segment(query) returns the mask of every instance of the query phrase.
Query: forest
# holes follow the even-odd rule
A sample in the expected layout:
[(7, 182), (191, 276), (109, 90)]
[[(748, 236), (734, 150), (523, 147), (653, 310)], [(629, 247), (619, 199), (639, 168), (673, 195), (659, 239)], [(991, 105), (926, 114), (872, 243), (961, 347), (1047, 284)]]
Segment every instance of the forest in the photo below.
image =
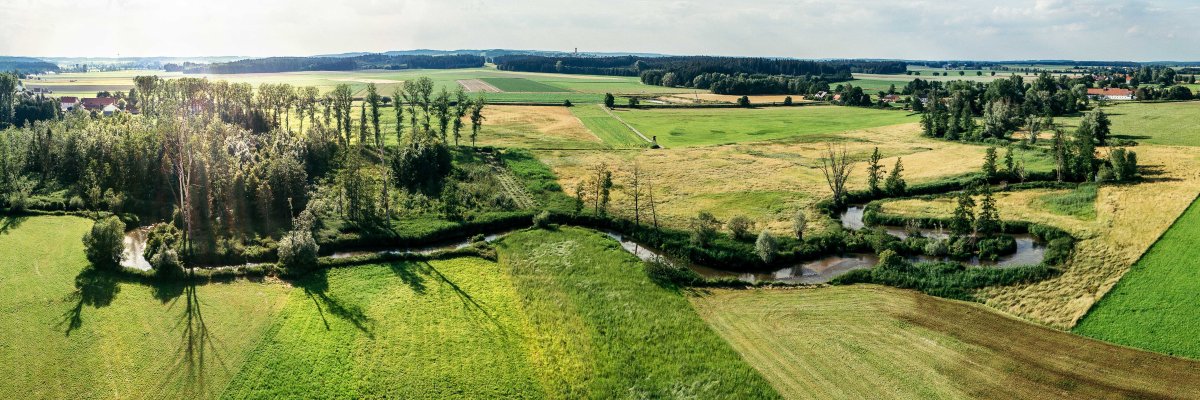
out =
[(363, 69), (446, 69), (483, 67), (485, 57), (465, 54), (437, 55), (394, 55), (368, 54), (352, 57), (276, 57), (240, 60), (222, 63), (204, 64), (189, 63), (164, 65), (166, 72), (183, 72), (189, 74), (201, 74), (205, 73), (220, 74), (263, 73), (308, 71), (349, 71)]

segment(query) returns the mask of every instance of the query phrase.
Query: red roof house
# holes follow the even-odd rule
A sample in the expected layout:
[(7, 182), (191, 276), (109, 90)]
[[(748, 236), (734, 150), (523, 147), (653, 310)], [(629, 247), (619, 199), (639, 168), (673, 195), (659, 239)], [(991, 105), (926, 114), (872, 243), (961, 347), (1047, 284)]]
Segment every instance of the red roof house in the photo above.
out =
[(113, 105), (115, 106), (118, 100), (114, 98), (85, 98), (81, 100), (81, 104), (84, 108), (88, 110), (102, 110), (106, 106)]

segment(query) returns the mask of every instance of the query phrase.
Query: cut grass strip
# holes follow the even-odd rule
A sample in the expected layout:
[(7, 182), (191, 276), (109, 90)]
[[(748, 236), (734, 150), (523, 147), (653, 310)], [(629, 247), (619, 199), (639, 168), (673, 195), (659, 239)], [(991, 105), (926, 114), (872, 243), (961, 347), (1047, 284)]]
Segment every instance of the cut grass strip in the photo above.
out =
[(581, 105), (570, 108), (571, 112), (590, 130), (604, 142), (616, 148), (644, 148), (650, 145), (620, 121), (617, 120), (604, 109), (602, 105)]

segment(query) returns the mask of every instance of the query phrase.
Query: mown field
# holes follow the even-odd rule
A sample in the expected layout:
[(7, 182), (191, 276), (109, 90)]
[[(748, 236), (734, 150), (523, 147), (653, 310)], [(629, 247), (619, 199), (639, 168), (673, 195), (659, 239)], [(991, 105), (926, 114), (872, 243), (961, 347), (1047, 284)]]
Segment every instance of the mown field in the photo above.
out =
[(289, 397), (328, 398), (399, 397), (414, 398), (578, 398), (628, 394), (632, 397), (776, 398), (775, 391), (700, 319), (682, 293), (658, 287), (647, 278), (640, 262), (602, 234), (579, 229), (517, 233), (501, 241), (499, 263), (472, 258), (427, 262), (405, 262), (327, 270), (287, 283), (228, 282), (195, 286), (121, 281), (111, 275), (83, 271), (86, 264), (79, 238), (90, 225), (88, 220), (68, 216), (2, 220), (0, 236), (0, 331), (0, 361), (7, 369), (0, 383), (0, 398), (264, 398)]
[(602, 105), (582, 105), (569, 109), (585, 127), (606, 143), (615, 148), (644, 148), (650, 144), (640, 137), (626, 126), (616, 119), (605, 110)]
[(1200, 329), (1200, 302), (1196, 301), (1200, 288), (1200, 268), (1195, 260), (1200, 260), (1200, 249), (1196, 245), (1196, 240), (1200, 235), (1200, 202), (1193, 204), (1137, 262), (1112, 290), (1094, 306), (1075, 328), (1074, 332), (1112, 342), (1200, 360), (1200, 342), (1196, 339)]
[[(1200, 129), (1196, 129), (1196, 118), (1200, 113), (1200, 101), (1157, 103), (1115, 102), (1104, 108), (1112, 123), (1111, 131), (1114, 138), (1134, 140), (1139, 143), (1178, 146), (1200, 146)], [(1072, 129), (1079, 124), (1080, 117), (1062, 119), (1058, 121)]]
[(838, 398), (995, 398), (1000, 399), (1023, 398), (1191, 398), (1200, 396), (1200, 363), (1126, 348), (1039, 326), (1003, 315), (981, 305), (941, 299), (910, 291), (870, 285), (794, 290), (718, 290), (692, 299), (700, 314), (785, 397), (821, 399)]
[(4, 365), (4, 379), (0, 379), (0, 398), (209, 398), (218, 396), (241, 367), (247, 355), (270, 326), (275, 313), (286, 303), (289, 289), (282, 284), (242, 282), (196, 286), (173, 284), (152, 286), (120, 280), (109, 274), (84, 271), (86, 264), (81, 237), (92, 221), (74, 217), (34, 217), (0, 219), (0, 339), (0, 365)]
[(918, 118), (899, 111), (894, 111), (828, 106), (805, 106), (807, 107), (744, 109), (690, 109), (614, 110), (615, 114), (648, 136), (657, 136), (659, 144), (667, 148), (696, 146), (782, 139), (803, 139), (810, 136), (913, 122)]

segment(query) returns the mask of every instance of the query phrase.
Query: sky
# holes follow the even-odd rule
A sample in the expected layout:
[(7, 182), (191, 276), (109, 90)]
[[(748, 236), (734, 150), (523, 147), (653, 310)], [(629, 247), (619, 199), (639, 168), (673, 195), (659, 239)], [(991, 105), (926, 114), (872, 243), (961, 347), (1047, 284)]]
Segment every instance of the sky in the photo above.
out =
[(56, 57), (173, 56), (285, 56), (415, 49), (484, 49), (493, 48), (609, 52), (630, 52), (810, 58), (860, 58), (990, 60), (1043, 59), (1107, 60), (1200, 60), (1200, 1), (1190, 0), (951, 0), (607, 0), (603, 1), (541, 0), (285, 0), (0, 0), (0, 55)]

